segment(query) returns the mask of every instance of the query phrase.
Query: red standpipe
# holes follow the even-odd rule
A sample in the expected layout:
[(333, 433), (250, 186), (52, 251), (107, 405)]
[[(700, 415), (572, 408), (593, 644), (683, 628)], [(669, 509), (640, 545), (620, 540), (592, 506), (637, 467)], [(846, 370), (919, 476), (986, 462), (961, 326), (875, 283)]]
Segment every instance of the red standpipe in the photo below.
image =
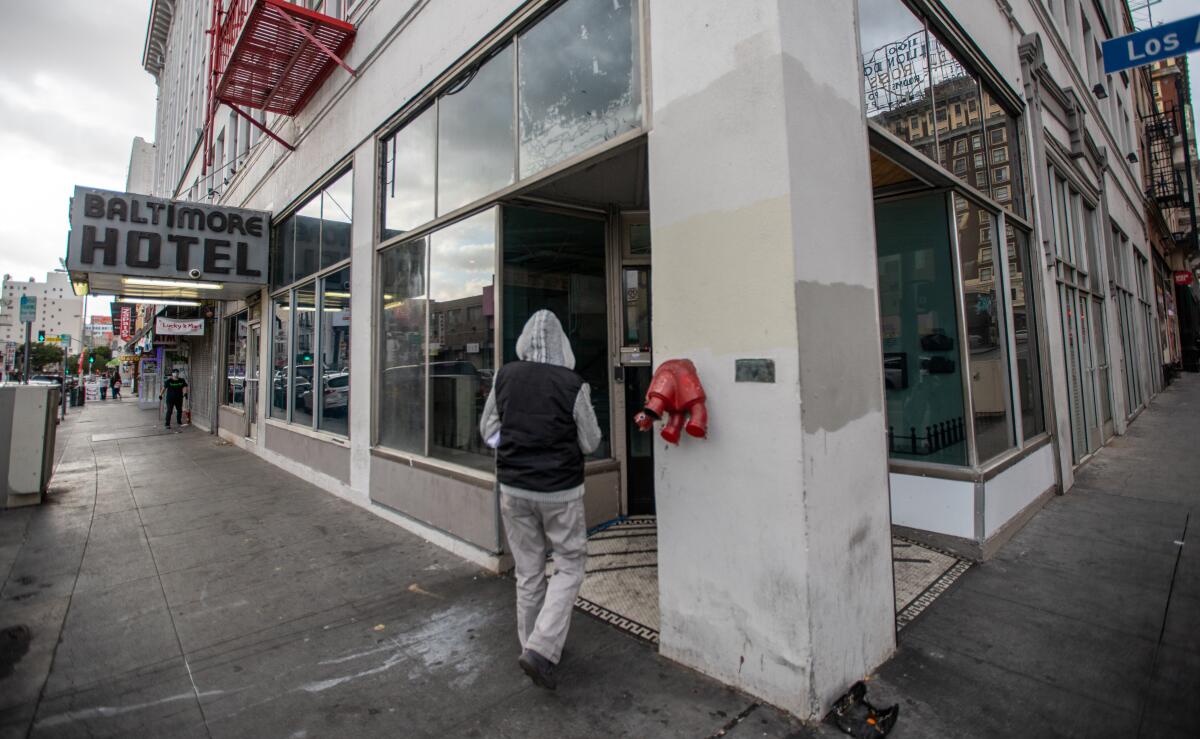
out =
[(708, 422), (705, 393), (693, 362), (685, 359), (673, 359), (663, 363), (654, 374), (647, 393), (643, 409), (633, 419), (641, 431), (650, 430), (654, 421), (666, 417), (666, 421), (661, 433), (662, 438), (672, 444), (677, 444), (683, 431), (696, 438), (706, 438)]

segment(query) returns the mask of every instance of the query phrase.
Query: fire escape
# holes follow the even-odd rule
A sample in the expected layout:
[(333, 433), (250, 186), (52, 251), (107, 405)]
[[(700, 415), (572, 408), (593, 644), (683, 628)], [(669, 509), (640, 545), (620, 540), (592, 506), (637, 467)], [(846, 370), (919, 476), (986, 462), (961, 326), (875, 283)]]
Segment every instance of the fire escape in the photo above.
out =
[(328, 77), (340, 66), (353, 76), (356, 72), (342, 60), (353, 43), (356, 31), (353, 25), (284, 0), (213, 0), (209, 40), (208, 76), (202, 171), (207, 174), (213, 163), (216, 112), (221, 105), (227, 106), (263, 133), (291, 151), (295, 148), (249, 114), (247, 108), (293, 116), (301, 111)]
[(1149, 179), (1147, 186), (1147, 195), (1158, 204), (1160, 208), (1166, 209), (1186, 206), (1186, 193), (1183, 175), (1175, 166), (1174, 157), (1175, 138), (1180, 129), (1178, 113), (1175, 107), (1149, 113), (1142, 117), (1147, 143), (1147, 167)]

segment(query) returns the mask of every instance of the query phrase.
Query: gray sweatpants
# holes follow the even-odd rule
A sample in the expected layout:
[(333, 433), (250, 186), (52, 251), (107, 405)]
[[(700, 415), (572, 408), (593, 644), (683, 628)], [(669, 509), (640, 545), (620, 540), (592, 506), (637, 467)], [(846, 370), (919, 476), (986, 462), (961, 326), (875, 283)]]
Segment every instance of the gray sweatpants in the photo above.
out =
[[(586, 558), (586, 528), (583, 499), (562, 503), (538, 502), (502, 494), (501, 507), (508, 540), (515, 564), (518, 636), (523, 649), (531, 649), (554, 663), (558, 662), (566, 639), (575, 600), (584, 578)], [(546, 579), (546, 554), (551, 551), (553, 555), (556, 572), (550, 579)]]

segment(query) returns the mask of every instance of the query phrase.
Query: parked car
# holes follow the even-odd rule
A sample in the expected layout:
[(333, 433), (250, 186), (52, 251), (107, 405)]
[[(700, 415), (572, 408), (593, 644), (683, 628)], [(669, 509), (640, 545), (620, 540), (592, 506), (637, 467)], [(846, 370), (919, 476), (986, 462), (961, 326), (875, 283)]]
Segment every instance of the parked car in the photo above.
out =
[[(326, 373), (322, 378), (323, 412), (324, 416), (337, 416), (344, 415), (348, 409), (350, 379), (349, 372), (340, 372)], [(310, 382), (306, 384), (299, 398), (300, 404), (307, 412), (312, 413), (314, 409), (313, 394)]]

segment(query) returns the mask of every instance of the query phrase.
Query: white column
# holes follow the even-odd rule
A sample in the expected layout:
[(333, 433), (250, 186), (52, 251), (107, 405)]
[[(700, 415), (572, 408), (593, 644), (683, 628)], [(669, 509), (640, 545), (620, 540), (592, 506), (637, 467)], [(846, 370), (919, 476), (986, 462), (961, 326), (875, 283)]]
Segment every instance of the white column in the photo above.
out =
[(373, 188), (376, 170), (374, 139), (369, 139), (355, 151), (353, 166), (353, 185), (351, 257), (351, 361), (350, 376), (350, 485), (357, 500), (366, 506), (369, 502), (371, 411), (377, 389), (372, 366), (372, 348), (375, 338), (372, 306), (373, 302), (374, 240)]
[[(746, 0), (731, 14), (726, 0), (650, 0), (648, 13), (652, 111), (649, 156), (652, 231), (655, 359), (692, 358), (709, 396), (710, 438), (686, 438), (675, 448), (656, 438), (655, 476), (659, 521), (661, 652), (810, 720), (818, 720), (841, 692), (888, 657), (894, 647), (894, 605), (872, 198), (854, 3), (786, 3)], [(774, 383), (734, 382), (737, 359), (771, 359), (776, 367)]]

